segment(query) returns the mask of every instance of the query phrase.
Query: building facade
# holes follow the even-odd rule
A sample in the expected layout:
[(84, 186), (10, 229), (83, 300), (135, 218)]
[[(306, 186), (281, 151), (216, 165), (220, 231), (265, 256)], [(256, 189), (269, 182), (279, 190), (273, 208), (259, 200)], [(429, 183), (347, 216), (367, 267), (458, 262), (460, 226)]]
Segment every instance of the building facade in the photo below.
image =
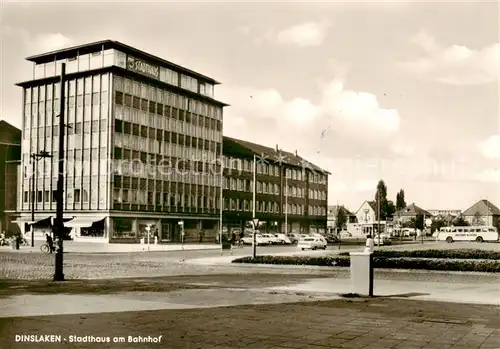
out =
[(336, 233), (338, 232), (337, 223), (337, 217), (340, 210), (343, 210), (345, 214), (346, 218), (346, 222), (344, 223), (349, 224), (356, 223), (357, 219), (356, 215), (349, 210), (343, 206), (335, 205), (330, 205), (332, 206), (328, 206), (327, 223), (328, 231), (331, 233)]
[(0, 119), (0, 232), (9, 232), (11, 234), (19, 230), (10, 222), (16, 219), (17, 189), (17, 184), (19, 167), (21, 156), (21, 130), (6, 122)]
[(365, 201), (356, 212), (356, 219), (358, 223), (373, 223), (377, 221), (376, 216), (377, 218), (377, 203), (374, 201)]
[(445, 217), (449, 215), (454, 216), (456, 216), (455, 217), (460, 215), (462, 211), (460, 210), (450, 210), (452, 209), (446, 210), (433, 209), (429, 210), (426, 210), (434, 216), (438, 216)]
[[(64, 207), (65, 226), (72, 228), (71, 234), (74, 239), (116, 242), (137, 242), (149, 235), (161, 242), (198, 241), (199, 231), (215, 236), (217, 230), (221, 177), (220, 164), (222, 137), (223, 103), (214, 99), (214, 87), (218, 81), (116, 41), (107, 40), (26, 58), (33, 63), (33, 79), (17, 84), (24, 89), (23, 112), (22, 171), (26, 172), (29, 165), (29, 154), (45, 150), (54, 157), (38, 161), (35, 221), (39, 222), (55, 216), (56, 203), (55, 196), (58, 168), (58, 154), (61, 63), (66, 63), (66, 111)], [(30, 220), (29, 178), (23, 175), (19, 185), (21, 193), (18, 208), (22, 214), (20, 222)], [(185, 234), (181, 237), (181, 223)]]
[(255, 207), (256, 217), (259, 221), (259, 230), (268, 232), (297, 233), (325, 233), (327, 224), (328, 172), (308, 162), (296, 154), (284, 151), (277, 147), (273, 148), (229, 137), (224, 137), (223, 147), (224, 161), (224, 172), (223, 195), (224, 199), (223, 214), (223, 223), (224, 231), (228, 233), (241, 233), (247, 228), (251, 228), (253, 212), (253, 179), (254, 157), (256, 166)]
[(473, 225), (495, 226), (500, 228), (500, 209), (488, 200), (483, 199), (479, 201), (470, 207), (462, 213), (463, 218), (470, 224)]

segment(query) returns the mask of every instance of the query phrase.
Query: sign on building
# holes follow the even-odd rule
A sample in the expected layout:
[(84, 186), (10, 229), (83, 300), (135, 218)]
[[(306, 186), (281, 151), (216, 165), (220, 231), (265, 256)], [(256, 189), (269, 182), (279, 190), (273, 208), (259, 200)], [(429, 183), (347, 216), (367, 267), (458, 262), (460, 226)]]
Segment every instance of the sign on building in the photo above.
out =
[(131, 56), (127, 56), (127, 69), (141, 74), (147, 76), (152, 77), (156, 79), (159, 79), (160, 75), (160, 67), (156, 65), (151, 64), (139, 59), (135, 58)]

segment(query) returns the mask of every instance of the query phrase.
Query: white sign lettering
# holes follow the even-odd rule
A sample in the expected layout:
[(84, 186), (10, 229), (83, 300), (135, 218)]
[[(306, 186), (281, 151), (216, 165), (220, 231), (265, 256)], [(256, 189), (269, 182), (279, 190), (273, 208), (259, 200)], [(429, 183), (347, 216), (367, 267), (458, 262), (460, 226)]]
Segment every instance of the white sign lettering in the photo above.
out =
[(151, 76), (157, 79), (159, 79), (159, 66), (153, 65), (141, 60), (129, 56), (128, 58), (127, 56), (127, 65), (128, 69), (145, 75)]

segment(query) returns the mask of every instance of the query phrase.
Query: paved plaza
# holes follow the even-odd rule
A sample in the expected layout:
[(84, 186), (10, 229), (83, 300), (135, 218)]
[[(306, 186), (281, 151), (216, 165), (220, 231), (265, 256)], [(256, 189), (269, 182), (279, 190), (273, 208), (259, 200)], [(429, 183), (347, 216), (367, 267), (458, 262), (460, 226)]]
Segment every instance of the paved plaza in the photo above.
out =
[[(7, 318), (0, 319), (0, 347), (4, 349), (31, 348), (190, 348), (267, 348), (384, 349), (390, 348), (407, 349), (496, 349), (500, 347), (500, 319), (497, 307), (449, 304), (385, 298), (319, 301), (313, 297), (307, 302), (301, 301), (297, 295), (294, 303), (278, 304), (274, 303), (216, 307), (200, 306), (193, 309), (172, 308), (165, 310), (151, 310), (87, 314)], [(30, 343), (15, 335), (44, 335), (54, 334), (62, 342), (50, 343), (44, 342)], [(229, 297), (227, 291), (221, 290), (219, 298)], [(137, 343), (139, 339), (153, 341), (148, 343)], [(144, 299), (151, 298), (150, 294), (143, 294)], [(98, 339), (109, 343), (96, 342)], [(136, 300), (142, 295), (135, 295)]]

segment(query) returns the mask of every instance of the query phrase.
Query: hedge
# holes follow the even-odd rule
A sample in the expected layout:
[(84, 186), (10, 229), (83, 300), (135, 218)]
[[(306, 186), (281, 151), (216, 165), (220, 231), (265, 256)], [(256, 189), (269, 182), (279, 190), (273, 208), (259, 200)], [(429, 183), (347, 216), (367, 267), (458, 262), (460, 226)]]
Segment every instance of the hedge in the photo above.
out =
[[(376, 250), (374, 252), (374, 257), (395, 258), (429, 258), (452, 259), (475, 259), (500, 260), (500, 252), (496, 251), (490, 251), (478, 249), (461, 249), (439, 250), (432, 249), (430, 250), (418, 250), (410, 251), (412, 250), (402, 251)], [(348, 256), (350, 252), (345, 252), (338, 254), (341, 256)]]
[[(387, 269), (408, 269), (429, 270), (452, 271), (495, 272), (500, 272), (500, 260), (479, 260), (449, 259), (433, 259), (405, 258), (387, 258), (374, 256), (373, 263), (374, 268)], [(316, 257), (294, 256), (258, 256), (254, 259), (251, 257), (244, 257), (233, 260), (233, 263), (268, 264), (283, 265), (308, 265), (313, 266), (350, 267), (350, 258), (345, 256), (335, 257)]]

